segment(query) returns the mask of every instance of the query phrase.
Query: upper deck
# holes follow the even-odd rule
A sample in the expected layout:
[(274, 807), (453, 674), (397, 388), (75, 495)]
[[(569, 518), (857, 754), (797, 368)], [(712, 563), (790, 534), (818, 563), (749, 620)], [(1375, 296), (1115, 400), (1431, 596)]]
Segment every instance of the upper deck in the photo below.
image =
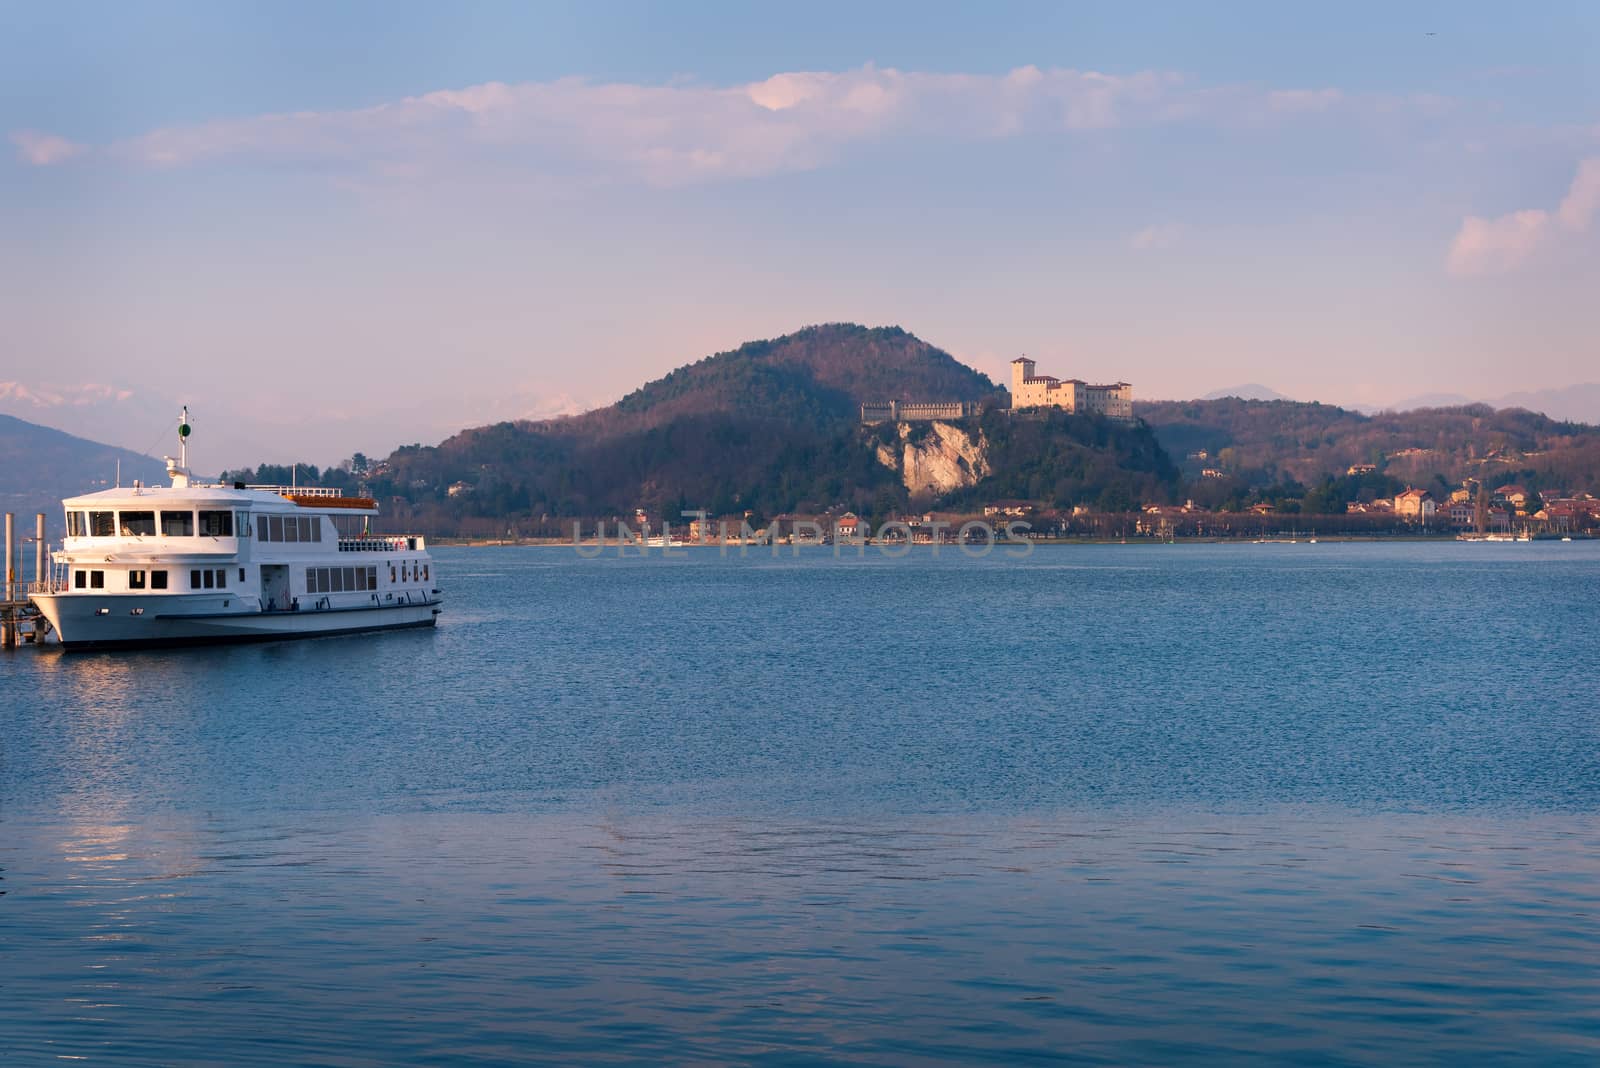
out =
[(425, 552), (425, 541), (419, 536), (378, 536), (370, 532), (370, 519), (379, 512), (374, 499), (348, 496), (336, 489), (317, 487), (249, 486), (235, 485), (133, 486), (104, 490), (65, 499), (66, 537), (63, 548), (68, 552), (102, 551), (133, 555), (235, 555), (249, 543), (259, 552)]
[(68, 509), (137, 509), (163, 506), (178, 508), (187, 505), (196, 510), (206, 506), (235, 509), (244, 508), (260, 511), (291, 513), (299, 509), (329, 509), (373, 515), (378, 514), (377, 502), (371, 498), (348, 496), (336, 488), (224, 484), (211, 485), (147, 486), (118, 487), (65, 499), (62, 504)]

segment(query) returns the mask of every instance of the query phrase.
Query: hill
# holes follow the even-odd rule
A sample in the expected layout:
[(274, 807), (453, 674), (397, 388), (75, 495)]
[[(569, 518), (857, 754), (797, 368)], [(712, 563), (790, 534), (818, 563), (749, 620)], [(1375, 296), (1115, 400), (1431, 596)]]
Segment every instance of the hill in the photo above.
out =
[(46, 513), (52, 537), (59, 537), (61, 522), (60, 501), (65, 497), (113, 486), (120, 460), (123, 485), (139, 479), (158, 485), (166, 484), (165, 466), (161, 461), (131, 451), (95, 442), (6, 415), (0, 415), (0, 454), (9, 459), (0, 469), (0, 511), (14, 512), (31, 533), (31, 516), (40, 510)]
[(628, 394), (613, 405), (575, 416), (514, 424), (520, 428), (558, 436), (611, 436), (656, 428), (684, 418), (733, 415), (769, 421), (833, 425), (857, 421), (861, 404), (873, 400), (922, 399), (977, 401), (998, 392), (991, 379), (898, 327), (869, 328), (852, 324), (828, 324), (809, 327), (775, 339), (754, 341), (684, 366)]
[[(990, 379), (900, 328), (830, 323), (703, 358), (641, 387), (610, 406), (572, 417), (491, 425), (464, 430), (436, 446), (399, 449), (378, 467), (369, 482), (373, 492), (392, 501), (396, 517), (433, 529), (505, 529), (507, 517), (552, 523), (558, 517), (630, 515), (636, 507), (674, 518), (684, 509), (703, 508), (714, 514), (812, 512), (840, 506), (875, 516), (916, 503), (924, 505), (1032, 485), (1050, 498), (1065, 495), (1096, 501), (1110, 489), (1118, 502), (1174, 485), (1175, 473), (1149, 433), (1108, 432), (1106, 420), (1084, 417), (1045, 420), (1035, 428), (1008, 428), (974, 417), (954, 431), (974, 457), (987, 449), (990, 459), (927, 486), (900, 464), (900, 444), (887, 448), (895, 429), (860, 426), (860, 404), (887, 399), (984, 401), (1004, 398)], [(913, 441), (908, 456), (939, 459)], [(1023, 439), (1049, 439), (1056, 444), (1041, 450)], [(980, 467), (991, 481), (978, 489)]]
[[(1147, 421), (1164, 447), (1180, 460), (1198, 501), (1221, 493), (1295, 483), (1303, 487), (1343, 476), (1351, 466), (1371, 464), (1390, 481), (1446, 493), (1467, 478), (1480, 478), (1495, 485), (1514, 481), (1540, 491), (1577, 492), (1600, 490), (1600, 427), (1560, 421), (1523, 409), (1494, 409), (1484, 405), (1366, 414), (1324, 404), (1225, 398), (1205, 401), (1149, 402), (1136, 405), (1137, 414)], [(1220, 479), (1199, 478), (1206, 467), (1225, 476)]]

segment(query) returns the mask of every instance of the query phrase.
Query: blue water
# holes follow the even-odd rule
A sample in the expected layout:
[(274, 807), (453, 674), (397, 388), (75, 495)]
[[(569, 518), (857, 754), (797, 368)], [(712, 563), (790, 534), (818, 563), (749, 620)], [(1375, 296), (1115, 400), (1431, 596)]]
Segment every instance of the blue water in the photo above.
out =
[(1051, 546), (1024, 558), (844, 553), (579, 559), (570, 548), (438, 550), (448, 609), (437, 631), (203, 650), (72, 656), (30, 650), (0, 657), (0, 1063), (232, 1064), (773, 1063), (1594, 1063), (1600, 1053), (1599, 544)]

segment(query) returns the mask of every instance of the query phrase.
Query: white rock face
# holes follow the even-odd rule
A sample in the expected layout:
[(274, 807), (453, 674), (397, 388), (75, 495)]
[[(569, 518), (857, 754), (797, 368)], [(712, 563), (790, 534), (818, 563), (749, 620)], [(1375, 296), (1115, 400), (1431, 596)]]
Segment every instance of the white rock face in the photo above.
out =
[(911, 493), (928, 492), (938, 494), (973, 485), (991, 472), (986, 457), (986, 443), (980, 430), (975, 438), (960, 427), (947, 423), (930, 423), (932, 434), (915, 443), (909, 440), (914, 424), (900, 423), (897, 428), (901, 446), (878, 444), (876, 454), (881, 463), (900, 474), (902, 482)]

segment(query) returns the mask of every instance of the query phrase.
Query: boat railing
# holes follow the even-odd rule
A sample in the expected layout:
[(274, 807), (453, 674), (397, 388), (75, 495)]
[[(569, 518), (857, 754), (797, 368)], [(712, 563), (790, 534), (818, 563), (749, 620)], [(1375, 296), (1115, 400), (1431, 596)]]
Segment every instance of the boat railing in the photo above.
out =
[(63, 579), (46, 579), (32, 581), (16, 580), (10, 583), (11, 598), (22, 599), (35, 595), (54, 594), (68, 591), (68, 583)]
[(351, 537), (341, 537), (338, 541), (338, 552), (401, 552), (421, 550), (425, 549), (425, 539), (421, 536), (393, 536), (366, 535)]
[(345, 491), (335, 487), (321, 487), (293, 486), (262, 484), (250, 484), (243, 488), (254, 491), (264, 491), (287, 497), (320, 497), (337, 498), (345, 496)]

